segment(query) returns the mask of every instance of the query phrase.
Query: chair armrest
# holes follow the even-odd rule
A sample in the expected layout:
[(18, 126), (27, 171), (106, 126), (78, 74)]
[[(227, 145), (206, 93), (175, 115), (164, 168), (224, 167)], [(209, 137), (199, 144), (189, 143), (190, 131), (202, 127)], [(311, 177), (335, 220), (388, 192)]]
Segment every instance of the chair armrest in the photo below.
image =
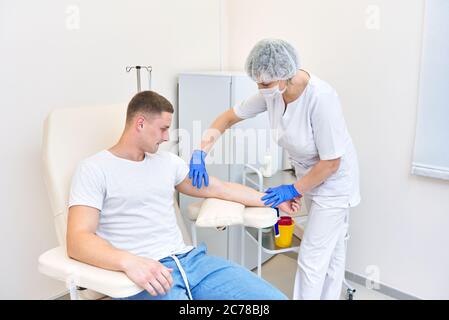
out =
[(264, 228), (273, 226), (278, 220), (276, 211), (272, 208), (266, 207), (246, 207), (243, 212), (244, 225), (249, 227), (260, 228)]
[(188, 208), (189, 219), (194, 220), (196, 219), (196, 225), (202, 227), (221, 227), (233, 225), (243, 225), (258, 228), (266, 228), (274, 225), (278, 221), (276, 210), (268, 207), (246, 207), (242, 204), (236, 202), (223, 200), (214, 198), (209, 198), (201, 202), (190, 204)]
[(72, 281), (77, 286), (87, 288), (114, 298), (121, 298), (134, 295), (144, 290), (139, 287), (128, 278), (125, 273), (121, 272), (108, 270), (89, 265), (70, 258), (67, 256), (65, 248), (60, 246), (49, 250), (39, 256), (38, 263), (38, 270), (42, 273), (50, 277), (64, 282), (68, 284)]

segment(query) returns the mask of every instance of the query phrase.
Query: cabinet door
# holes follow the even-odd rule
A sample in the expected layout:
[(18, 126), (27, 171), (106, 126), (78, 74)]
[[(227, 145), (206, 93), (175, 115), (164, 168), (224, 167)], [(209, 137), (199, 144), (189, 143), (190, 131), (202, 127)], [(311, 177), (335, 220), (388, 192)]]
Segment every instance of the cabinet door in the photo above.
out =
[[(184, 75), (180, 75), (179, 80), (179, 137), (180, 141), (179, 148), (179, 156), (189, 163), (192, 151), (199, 147), (201, 139), (202, 133), (210, 126), (217, 116), (229, 108), (231, 103), (230, 98), (230, 85), (231, 81), (229, 76)], [(229, 166), (225, 160), (225, 156), (229, 151), (228, 140), (224, 135), (215, 145), (209, 154), (206, 159), (208, 172), (210, 176), (214, 176), (225, 181), (229, 181)], [(227, 257), (227, 231), (218, 231), (213, 228), (197, 228), (197, 236), (198, 244), (202, 242), (206, 243), (210, 254)], [(185, 214), (188, 204), (202, 200), (200, 199), (180, 194), (180, 208), (186, 218)]]

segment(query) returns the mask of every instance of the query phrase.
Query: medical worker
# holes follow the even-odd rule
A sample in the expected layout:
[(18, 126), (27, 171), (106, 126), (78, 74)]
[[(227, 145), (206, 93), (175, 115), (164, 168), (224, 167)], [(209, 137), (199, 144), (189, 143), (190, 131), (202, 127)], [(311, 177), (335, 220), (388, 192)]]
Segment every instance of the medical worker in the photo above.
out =
[(217, 117), (211, 126), (211, 131), (203, 137), (200, 149), (193, 151), (189, 175), (194, 186), (208, 185), (208, 177), (205, 165), (205, 158), (214, 143), (224, 131), (239, 121), (253, 117), (262, 112), (268, 112), (269, 126), (275, 133), (275, 138), (280, 146), (287, 150), (297, 177), (296, 183), (289, 185), (281, 185), (268, 189), (262, 199), (266, 204), (274, 207), (285, 201), (303, 197), (308, 211), (308, 218), (298, 257), (298, 263), (294, 288), (294, 299), (339, 299), (344, 278), (346, 249), (345, 238), (348, 228), (348, 219), (349, 209), (360, 203), (358, 161), (355, 149), (344, 119), (338, 95), (333, 87), (313, 74), (302, 69), (297, 52), (293, 46), (281, 39), (265, 39), (258, 42), (251, 51), (246, 61), (245, 68), (247, 73), (257, 84), (260, 91)]

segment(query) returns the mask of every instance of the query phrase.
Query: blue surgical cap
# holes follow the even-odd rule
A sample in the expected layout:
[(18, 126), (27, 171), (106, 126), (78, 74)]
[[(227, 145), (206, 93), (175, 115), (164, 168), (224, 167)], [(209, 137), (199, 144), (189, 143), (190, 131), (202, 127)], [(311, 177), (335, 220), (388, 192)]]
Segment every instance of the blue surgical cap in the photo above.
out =
[(278, 39), (263, 39), (254, 46), (246, 60), (245, 69), (247, 73), (252, 79), (258, 83), (265, 82), (270, 82), (278, 80), (286, 80), (292, 78), (300, 68), (300, 63), (298, 54), (295, 48), (284, 40)]

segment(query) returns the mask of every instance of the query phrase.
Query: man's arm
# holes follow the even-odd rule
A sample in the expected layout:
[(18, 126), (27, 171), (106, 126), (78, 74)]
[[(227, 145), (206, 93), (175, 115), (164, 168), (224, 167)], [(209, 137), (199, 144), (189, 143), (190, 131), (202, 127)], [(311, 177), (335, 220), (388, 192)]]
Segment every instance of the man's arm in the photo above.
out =
[[(199, 189), (191, 184), (190, 179), (186, 178), (179, 184), (176, 186), (176, 190), (180, 192), (194, 197), (205, 198), (215, 198), (237, 202), (252, 207), (265, 207), (264, 202), (260, 199), (264, 194), (252, 188), (236, 183), (222, 181), (214, 177), (209, 177), (209, 186), (204, 186), (200, 189)], [(291, 202), (286, 202), (281, 206), (279, 208), (289, 214), (295, 213), (299, 208), (299, 203), (295, 201), (289, 201)]]
[(105, 269), (125, 272), (130, 279), (139, 286), (146, 290), (153, 296), (157, 295), (156, 291), (161, 294), (165, 294), (171, 287), (173, 282), (171, 275), (172, 269), (167, 268), (157, 261), (136, 256), (126, 251), (120, 250), (114, 247), (108, 242), (95, 234), (99, 219), (99, 210), (88, 206), (76, 205), (69, 208), (67, 231), (67, 252), (68, 256), (74, 259)]
[(180, 192), (194, 197), (205, 198), (217, 198), (241, 203), (247, 206), (260, 207), (264, 206), (264, 202), (260, 199), (263, 195), (263, 194), (249, 187), (240, 184), (222, 181), (214, 177), (209, 177), (209, 186), (204, 186), (200, 189), (199, 189), (191, 185), (190, 179), (186, 178), (179, 184), (176, 186), (176, 190)]

